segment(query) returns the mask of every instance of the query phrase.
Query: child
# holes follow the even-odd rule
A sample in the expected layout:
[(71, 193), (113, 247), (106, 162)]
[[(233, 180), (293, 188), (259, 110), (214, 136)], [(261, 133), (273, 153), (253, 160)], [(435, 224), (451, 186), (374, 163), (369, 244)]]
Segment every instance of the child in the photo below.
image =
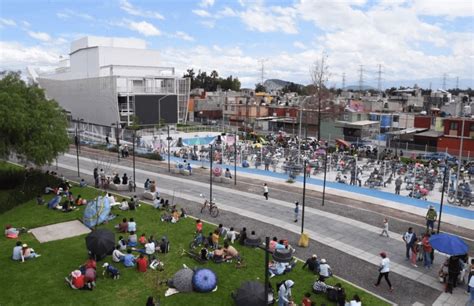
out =
[(228, 232), (227, 231), (227, 235), (226, 239), (229, 240), (230, 240), (231, 244), (233, 244), (237, 237), (237, 234), (233, 227), (232, 226)]
[(140, 254), (138, 259), (136, 260), (137, 268), (139, 272), (146, 272), (147, 270), (148, 263), (148, 259), (143, 255), (145, 254)]
[(203, 224), (201, 220), (199, 219), (197, 219), (196, 222), (196, 233), (201, 233), (202, 231)]
[(416, 239), (412, 245), (411, 250), (411, 256), (410, 260), (414, 268), (419, 267), (416, 265), (418, 249), (418, 244)]
[(310, 298), (311, 294), (308, 292), (306, 292), (304, 297), (302, 301), (302, 306), (311, 306), (311, 302), (312, 302)]
[(388, 234), (389, 226), (388, 219), (386, 218), (384, 218), (383, 223), (382, 231), (380, 235), (380, 236), (384, 236), (384, 233), (389, 239), (389, 232)]
[(135, 221), (134, 222), (134, 218), (130, 218), (129, 222), (128, 223), (128, 230), (131, 234), (132, 231), (135, 232), (137, 227), (137, 225)]
[(145, 233), (142, 233), (142, 234), (139, 239), (140, 240), (138, 240), (140, 244), (144, 245), (148, 242), (147, 241)]

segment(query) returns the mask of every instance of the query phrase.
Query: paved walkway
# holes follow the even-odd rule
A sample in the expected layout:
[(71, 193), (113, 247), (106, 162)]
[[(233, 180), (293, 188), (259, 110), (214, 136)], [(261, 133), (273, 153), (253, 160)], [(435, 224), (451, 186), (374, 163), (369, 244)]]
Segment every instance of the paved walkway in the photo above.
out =
[[(388, 252), (392, 262), (392, 271), (401, 275), (406, 278), (419, 282), (437, 290), (442, 290), (441, 286), (437, 280), (435, 271), (420, 268), (414, 269), (404, 261), (404, 246), (399, 235), (392, 234), (392, 238), (382, 238), (378, 236), (379, 228), (347, 218), (307, 207), (306, 214), (306, 230), (312, 239), (348, 254), (373, 265), (378, 265), (379, 261), (378, 253), (383, 250)], [(292, 212), (293, 204), (272, 198), (268, 201), (264, 201), (261, 191), (251, 193), (234, 190), (220, 186), (214, 186), (214, 195), (219, 206), (223, 209), (248, 218), (252, 218), (268, 224), (279, 226), (295, 233), (300, 233), (300, 227), (292, 222), (293, 216)], [(176, 197), (198, 202), (203, 202), (198, 194), (207, 192), (209, 184), (161, 174), (143, 169), (137, 169), (137, 183), (143, 183), (147, 177), (158, 177), (158, 183), (159, 191)], [(59, 167), (75, 171), (75, 158), (67, 155), (60, 159)], [(91, 170), (95, 166), (92, 160), (85, 158), (81, 158), (81, 166)], [(113, 164), (112, 168), (116, 171), (131, 173), (131, 167)], [(92, 175), (91, 171), (81, 170), (85, 174)], [(436, 259), (438, 265), (441, 261), (438, 255)], [(225, 204), (220, 204), (225, 200)]]
[(42, 243), (53, 241), (60, 240), (77, 236), (83, 235), (91, 232), (91, 230), (78, 220), (69, 221), (31, 229), (32, 233), (39, 242)]

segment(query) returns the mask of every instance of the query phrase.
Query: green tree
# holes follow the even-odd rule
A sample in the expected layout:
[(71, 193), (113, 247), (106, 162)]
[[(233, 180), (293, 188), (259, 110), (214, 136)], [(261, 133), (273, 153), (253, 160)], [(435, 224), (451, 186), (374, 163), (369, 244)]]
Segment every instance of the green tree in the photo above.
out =
[(67, 131), (68, 123), (64, 112), (55, 101), (46, 99), (45, 95), (43, 90), (34, 85), (28, 86), (20, 77), (20, 73), (10, 72), (2, 72), (0, 83), (0, 124), (0, 157), (7, 158), (10, 154), (14, 154), (23, 161), (27, 162), (31, 162), (39, 166), (52, 162), (56, 158), (58, 154), (68, 151), (69, 141)]

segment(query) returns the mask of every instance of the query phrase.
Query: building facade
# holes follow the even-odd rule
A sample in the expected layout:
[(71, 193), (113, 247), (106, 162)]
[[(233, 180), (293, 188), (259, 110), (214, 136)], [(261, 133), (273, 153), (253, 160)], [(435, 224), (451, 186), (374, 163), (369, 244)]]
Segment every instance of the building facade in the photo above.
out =
[(69, 58), (61, 60), (58, 68), (52, 73), (40, 74), (35, 81), (44, 89), (48, 98), (55, 99), (75, 119), (83, 119), (84, 121), (108, 126), (118, 122), (123, 126), (131, 124), (134, 116), (138, 119), (139, 123), (143, 125), (153, 125), (162, 122), (171, 123), (186, 122), (190, 85), (190, 79), (177, 77), (173, 67), (164, 67), (160, 65), (159, 51), (146, 49), (146, 43), (142, 40), (134, 39), (95, 37), (84, 37), (71, 43)]

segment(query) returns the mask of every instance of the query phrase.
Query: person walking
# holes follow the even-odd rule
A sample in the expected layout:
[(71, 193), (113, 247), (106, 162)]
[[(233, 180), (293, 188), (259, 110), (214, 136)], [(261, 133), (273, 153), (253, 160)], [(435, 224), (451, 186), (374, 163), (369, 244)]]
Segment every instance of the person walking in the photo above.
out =
[(435, 222), (436, 222), (437, 218), (437, 213), (433, 205), (430, 205), (425, 218), (426, 220), (426, 227), (427, 233), (430, 228), (432, 232), (433, 231)]
[(294, 221), (295, 223), (298, 222), (299, 208), (299, 202), (297, 201), (295, 202), (294, 215)]
[(266, 199), (267, 201), (268, 199), (269, 190), (268, 187), (266, 183), (264, 183), (263, 188), (263, 194)]
[(400, 191), (402, 183), (402, 180), (400, 176), (395, 180), (395, 194), (400, 195)]
[(415, 233), (413, 233), (413, 228), (411, 227), (409, 227), (407, 233), (406, 231), (402, 237), (402, 238), (406, 245), (406, 260), (409, 260), (410, 258), (410, 250), (412, 247), (417, 238)]
[(99, 175), (98, 168), (94, 168), (93, 173), (95, 187), (98, 188), (99, 186)]
[(381, 236), (387, 235), (386, 236), (388, 239), (389, 237), (389, 232), (388, 234), (389, 226), (388, 219), (386, 218), (384, 218), (383, 222), (382, 231), (380, 235)]
[(392, 292), (394, 288), (393, 288), (391, 283), (389, 279), (390, 265), (390, 261), (385, 252), (381, 252), (380, 255), (382, 259), (380, 264), (379, 267), (379, 275), (377, 281), (374, 285), (376, 287), (380, 285), (380, 280), (381, 282), (382, 277), (384, 277), (389, 287), (390, 292)]

